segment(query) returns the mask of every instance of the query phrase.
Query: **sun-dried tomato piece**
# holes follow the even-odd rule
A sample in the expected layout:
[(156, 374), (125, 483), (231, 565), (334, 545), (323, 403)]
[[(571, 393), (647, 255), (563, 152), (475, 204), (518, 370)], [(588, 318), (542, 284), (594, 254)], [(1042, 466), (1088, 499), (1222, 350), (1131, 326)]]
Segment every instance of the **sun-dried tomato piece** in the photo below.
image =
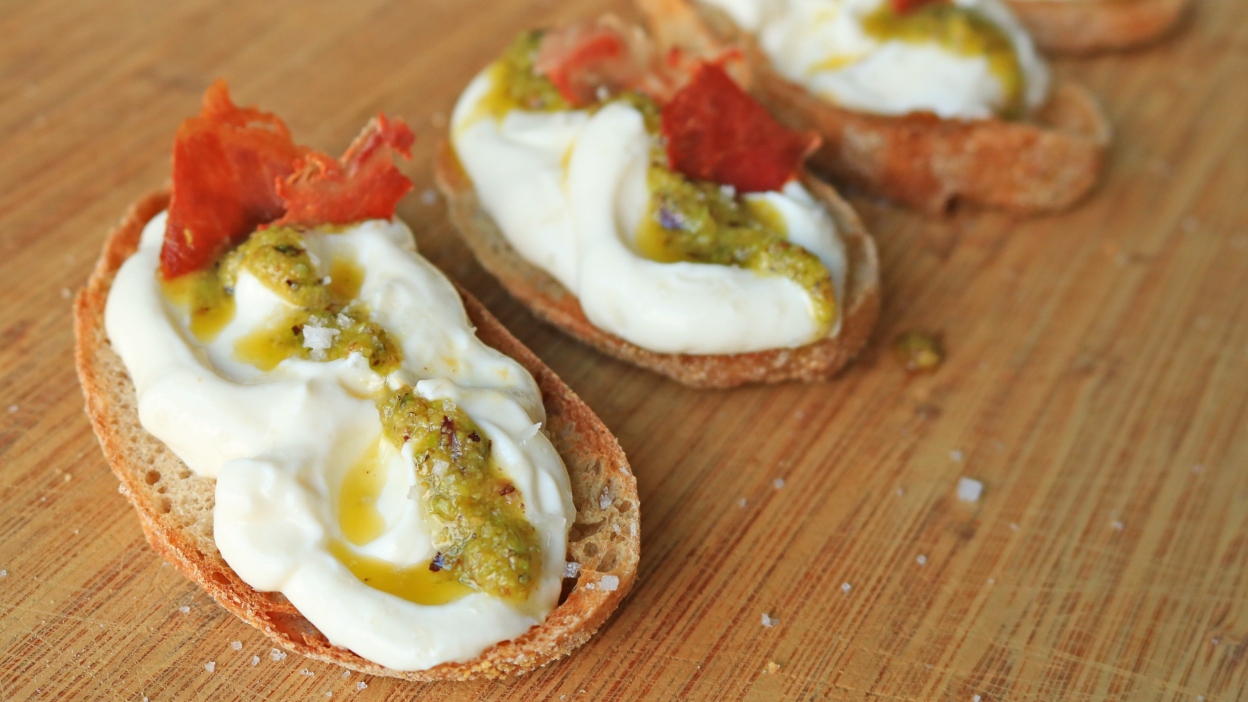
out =
[(393, 155), (396, 151), (408, 159), (415, 134), (402, 120), (389, 120), (382, 114), (367, 125), (351, 145), (340, 161), (318, 152), (309, 152), (296, 166), (296, 171), (277, 183), (277, 193), (285, 204), (285, 215), (272, 224), (314, 226), (324, 224), (345, 224), (370, 219), (387, 219), (392, 217), (397, 203), (413, 187), (411, 181), (393, 164)]
[(947, 4), (949, 0), (889, 0), (889, 4), (894, 13), (901, 15), (908, 13), (925, 5), (932, 4)]
[(169, 279), (209, 266), (227, 249), (252, 232), (259, 225), (279, 217), (285, 208), (274, 187), (277, 180), (293, 173), (295, 161), (307, 151), (294, 143), (285, 124), (275, 115), (252, 108), (238, 108), (230, 99), (226, 83), (219, 79), (206, 90), (200, 115), (183, 121), (177, 132), (173, 149), (172, 192), (165, 237), (160, 256), (162, 277)]
[(692, 179), (709, 181), (732, 186), (741, 192), (755, 192), (779, 189), (796, 175), (803, 160), (819, 143), (818, 136), (794, 132), (781, 125), (758, 103), (740, 88), (718, 64), (702, 64), (689, 82), (661, 110), (661, 131), (667, 142), (667, 153), (670, 167)]

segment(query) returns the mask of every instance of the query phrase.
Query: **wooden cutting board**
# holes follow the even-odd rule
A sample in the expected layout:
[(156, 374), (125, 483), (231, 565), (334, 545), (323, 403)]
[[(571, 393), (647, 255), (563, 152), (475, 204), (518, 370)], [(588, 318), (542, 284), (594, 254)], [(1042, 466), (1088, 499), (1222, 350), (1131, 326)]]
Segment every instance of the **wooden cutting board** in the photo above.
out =
[[(837, 382), (716, 392), (690, 390), (607, 359), (538, 324), (478, 268), (453, 232), (431, 187), (431, 153), (461, 86), (521, 28), (613, 10), (630, 14), (623, 0), (229, 1), (4, 3), (0, 12), (0, 468), (0, 699), (719, 700), (1231, 700), (1244, 696), (1248, 648), (1248, 61), (1248, 3), (1205, 0), (1178, 37), (1148, 51), (1056, 63), (1057, 74), (1083, 81), (1100, 95), (1118, 131), (1105, 182), (1088, 202), (1066, 214), (1027, 221), (986, 212), (933, 221), (860, 198), (854, 200), (880, 243), (885, 304), (879, 329), (860, 361)], [(149, 550), (89, 430), (72, 365), (71, 294), (83, 283), (106, 231), (134, 198), (166, 180), (171, 136), (218, 75), (229, 80), (238, 99), (283, 114), (299, 140), (336, 154), (378, 110), (408, 118), (420, 135), (409, 171), (417, 190), (400, 208), (428, 257), (472, 290), (600, 414), (629, 454), (642, 495), (643, 559), (634, 593), (598, 636), (572, 657), (517, 681), (416, 685), (352, 674), (293, 656), (274, 661), (268, 639), (224, 612)], [(942, 333), (949, 361), (929, 376), (908, 376), (889, 349), (896, 334), (915, 329)], [(960, 502), (955, 491), (962, 476), (985, 485), (977, 502)]]

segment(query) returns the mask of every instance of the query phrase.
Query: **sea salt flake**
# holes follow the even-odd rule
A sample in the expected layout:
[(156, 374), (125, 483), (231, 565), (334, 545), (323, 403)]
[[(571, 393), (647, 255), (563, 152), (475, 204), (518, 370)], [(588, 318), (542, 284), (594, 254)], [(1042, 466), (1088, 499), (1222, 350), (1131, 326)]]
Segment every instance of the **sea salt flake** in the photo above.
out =
[(564, 577), (567, 578), (577, 578), (581, 569), (581, 564), (576, 562), (565, 562)]
[(315, 675), (314, 672), (306, 668), (300, 670), (300, 674), (306, 676), (311, 677)]
[(953, 450), (950, 454), (951, 459), (956, 462), (960, 462), (964, 461), (965, 456), (962, 450)]
[(7, 577), (8, 574), (7, 569), (2, 569), (4, 570), (0, 570), (0, 578)]
[(973, 702), (981, 702), (982, 697), (978, 694), (973, 695)]
[(531, 425), (519, 438), (519, 443), (524, 446), (527, 442), (535, 437), (539, 432), (542, 424), (539, 422)]
[(608, 488), (604, 488), (599, 498), (599, 507), (604, 510), (611, 506), (613, 499)]
[(747, 499), (743, 497), (737, 500), (737, 506), (740, 508), (745, 508), (747, 504)]
[(13, 404), (8, 407), (8, 412), (12, 414), (18, 412), (19, 408), (19, 406), (15, 404)]
[(343, 671), (341, 677), (345, 679), (350, 677), (351, 671), (347, 670), (348, 671)]
[(764, 671), (768, 674), (773, 674), (777, 672), (781, 667), (781, 666), (773, 661), (768, 661), (765, 666)]
[(241, 650), (242, 646), (242, 641), (234, 641), (230, 643), (231, 650), (232, 648), (235, 652)]
[(251, 660), (251, 664), (253, 667), (257, 665), (260, 661), (260, 657), (254, 654)]
[(1121, 531), (1125, 528), (1125, 524), (1119, 520), (1114, 520), (1111, 524), (1111, 526), (1114, 530)]
[(427, 206), (432, 206), (437, 202), (438, 198), (436, 190), (429, 188), (422, 192), (421, 197), (422, 203)]
[(916, 557), (916, 562), (920, 565), (924, 565), (927, 563), (927, 559), (926, 555), (921, 554)]
[(778, 490), (785, 486), (785, 480), (782, 478), (775, 478), (772, 483), (774, 488)]
[(852, 590), (852, 586), (849, 582), (844, 582), (841, 586), (842, 592), (847, 594)]
[(71, 296), (71, 291), (68, 287), (63, 287), (60, 291), (60, 295), (62, 299), (69, 299)]
[(178, 611), (183, 614), (188, 614), (190, 611), (190, 607), (185, 605), (178, 607)]
[(204, 666), (207, 671), (211, 673), (215, 671), (215, 661), (209, 661)]
[(1010, 522), (1009, 526), (1011, 530), (1015, 531), (1019, 530), (1019, 524), (1015, 522)]
[(619, 586), (619, 580), (618, 576), (612, 575), (604, 575), (598, 583), (601, 590), (608, 592), (612, 592), (617, 590)]
[(975, 502), (979, 500), (983, 490), (983, 483), (977, 480), (966, 477), (960, 477), (957, 487), (957, 496), (959, 500), (967, 502)]
[(367, 683), (363, 681), (359, 681), (356, 685), (356, 689), (360, 691), (364, 690), (368, 687)]
[(304, 347), (314, 351), (323, 351), (332, 347), (335, 337), (340, 334), (339, 330), (326, 327), (319, 327), (309, 324), (305, 324), (302, 329)]
[(771, 616), (767, 613), (763, 612), (761, 616), (761, 622), (764, 627), (770, 628), (774, 626), (779, 623), (779, 619)]
[(281, 661), (287, 657), (287, 653), (277, 648), (273, 648), (270, 652), (270, 658), (274, 661)]

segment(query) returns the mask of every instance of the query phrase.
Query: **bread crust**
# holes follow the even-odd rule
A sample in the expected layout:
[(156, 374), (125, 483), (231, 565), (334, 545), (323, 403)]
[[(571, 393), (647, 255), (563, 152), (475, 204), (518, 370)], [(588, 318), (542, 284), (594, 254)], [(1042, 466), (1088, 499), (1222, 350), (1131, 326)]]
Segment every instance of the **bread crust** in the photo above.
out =
[(812, 167), (833, 179), (930, 213), (943, 213), (962, 202), (1027, 214), (1065, 209), (1087, 195), (1098, 180), (1111, 132), (1108, 122), (1094, 98), (1082, 87), (1068, 83), (1056, 83), (1047, 104), (1023, 121), (1007, 121), (996, 118), (970, 120), (942, 119), (927, 112), (888, 117), (842, 108), (779, 76), (751, 36), (737, 28), (724, 12), (693, 0), (636, 0), (660, 47), (710, 57), (736, 47), (745, 55), (750, 91), (781, 121), (795, 129), (816, 131), (824, 142), (811, 161)]
[[(211, 536), (214, 481), (194, 475), (171, 451), (139, 426), (134, 388), (120, 358), (110, 349), (103, 322), (106, 299), (119, 266), (136, 250), (143, 226), (168, 205), (168, 190), (160, 190), (137, 200), (109, 236), (92, 276), (75, 299), (76, 366), (86, 399), (86, 409), (108, 462), (121, 482), (120, 490), (137, 510), (144, 533), (152, 547), (208, 592), (220, 605), (264, 632), (284, 649), (361, 672), (416, 681), (455, 680), (519, 675), (556, 660), (587, 641), (617, 607), (635, 581), (640, 549), (638, 500), (635, 481), (620, 445), (596, 415), (544, 364), (500, 325), (473, 296), (459, 289), (478, 338), (516, 360), (533, 375), (541, 391), (547, 413), (546, 432), (568, 468), (577, 516), (569, 534), (568, 559), (582, 565), (575, 587), (542, 623), (516, 639), (496, 644), (471, 661), (442, 664), (424, 671), (394, 671), (332, 644), (279, 593), (257, 592), (241, 580), (222, 559)], [(606, 574), (619, 577), (618, 588), (607, 592), (596, 585)]]
[(838, 301), (843, 319), (838, 335), (796, 348), (776, 349), (750, 353), (704, 355), (659, 353), (644, 349), (596, 327), (586, 317), (578, 299), (548, 273), (524, 260), (502, 235), (493, 219), (482, 207), (472, 184), (446, 140), (439, 145), (435, 168), (437, 184), (447, 200), (450, 217), (483, 267), (497, 278), (507, 290), (543, 320), (610, 356), (665, 375), (689, 386), (705, 388), (727, 388), (745, 384), (828, 380), (852, 360), (865, 344), (878, 317), (880, 302), (876, 246), (851, 208), (826, 184), (806, 174), (802, 184), (825, 206), (846, 246), (848, 270), (844, 299)]
[(1161, 39), (1176, 27), (1191, 4), (1191, 0), (1004, 0), (1008, 6), (1026, 27), (1039, 47), (1047, 51), (1080, 54), (1137, 47)]

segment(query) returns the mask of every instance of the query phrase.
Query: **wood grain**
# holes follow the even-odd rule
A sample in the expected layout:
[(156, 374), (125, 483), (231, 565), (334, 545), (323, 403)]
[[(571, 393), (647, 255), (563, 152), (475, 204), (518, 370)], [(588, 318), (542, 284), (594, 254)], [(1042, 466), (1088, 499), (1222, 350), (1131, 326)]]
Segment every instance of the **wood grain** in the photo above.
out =
[[(1248, 645), (1248, 251), (1248, 4), (1206, 0), (1175, 39), (1148, 51), (1057, 64), (1057, 73), (1084, 81), (1103, 98), (1118, 135), (1105, 183), (1089, 202), (1068, 214), (1020, 222), (988, 212), (932, 221), (870, 201), (854, 200), (880, 242), (885, 305), (879, 329), (864, 358), (835, 383), (719, 392), (690, 390), (604, 358), (537, 324), (476, 266), (445, 220), (441, 203), (425, 204), (433, 146), (460, 87), (521, 27), (627, 8), (609, 0), (523, 1), (127, 2), (104, 8), (82, 0), (0, 5), (0, 379), (0, 699), (382, 699), (805, 700), (1227, 700), (1245, 697)], [(399, 208), (429, 257), (473, 291), (599, 413), (628, 451), (641, 491), (644, 542), (641, 579), (613, 622), (572, 658), (514, 682), (420, 686), (354, 675), (292, 657), (274, 662), (264, 637), (224, 612), (148, 550), (87, 425), (72, 368), (69, 293), (83, 283), (104, 234), (131, 200), (165, 180), (172, 132), (217, 75), (229, 79), (238, 98), (285, 115), (299, 140), (336, 153), (378, 109), (410, 119), (420, 134), (410, 172), (418, 191)], [(933, 376), (909, 377), (891, 355), (889, 340), (909, 328), (942, 332), (950, 358)], [(958, 502), (954, 491), (961, 475), (986, 484), (978, 503)]]

